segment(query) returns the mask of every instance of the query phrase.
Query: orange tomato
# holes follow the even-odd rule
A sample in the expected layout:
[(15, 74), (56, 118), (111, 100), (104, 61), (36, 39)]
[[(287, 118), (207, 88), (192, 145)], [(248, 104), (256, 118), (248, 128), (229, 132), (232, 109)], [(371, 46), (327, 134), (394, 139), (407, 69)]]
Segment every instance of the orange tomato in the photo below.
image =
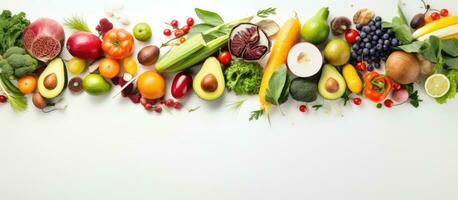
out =
[(18, 81), (18, 87), (20, 91), (24, 94), (30, 94), (34, 92), (37, 86), (37, 79), (32, 75), (28, 75), (21, 77)]
[(144, 98), (151, 99), (157, 99), (163, 97), (165, 93), (165, 81), (163, 77), (158, 73), (155, 71), (147, 71), (142, 74), (139, 77), (137, 81), (137, 87), (140, 93)]
[(103, 58), (99, 63), (99, 72), (102, 77), (109, 79), (116, 77), (119, 73), (121, 69), (120, 65), (119, 64), (116, 60), (109, 58)]
[(105, 34), (103, 38), (102, 44), (102, 48), (105, 53), (111, 58), (118, 59), (122, 59), (130, 55), (132, 52), (134, 48), (134, 41), (133, 37), (130, 33), (123, 29), (112, 29)]
[(425, 20), (425, 24), (427, 24), (433, 21), (433, 17), (432, 19), (431, 15), (425, 15), (424, 20)]

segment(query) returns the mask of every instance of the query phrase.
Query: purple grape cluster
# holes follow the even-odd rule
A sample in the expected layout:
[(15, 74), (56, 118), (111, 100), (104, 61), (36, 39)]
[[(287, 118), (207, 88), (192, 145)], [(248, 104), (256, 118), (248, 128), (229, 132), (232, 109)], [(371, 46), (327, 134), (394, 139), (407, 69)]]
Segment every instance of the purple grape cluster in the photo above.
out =
[(386, 61), (388, 56), (392, 51), (392, 47), (396, 47), (400, 44), (394, 33), (391, 28), (382, 28), (382, 18), (379, 16), (375, 17), (366, 25), (357, 24), (356, 28), (359, 32), (359, 36), (357, 37), (356, 42), (352, 46), (352, 59), (354, 62), (365, 61), (368, 65), (368, 70), (371, 71), (377, 68), (377, 69), (381, 67), (381, 61)]

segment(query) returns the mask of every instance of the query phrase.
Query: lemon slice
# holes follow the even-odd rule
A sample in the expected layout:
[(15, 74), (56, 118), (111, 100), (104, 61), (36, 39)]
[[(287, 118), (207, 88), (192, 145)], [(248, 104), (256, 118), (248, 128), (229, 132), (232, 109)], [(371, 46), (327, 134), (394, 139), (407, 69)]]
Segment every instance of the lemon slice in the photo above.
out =
[(450, 88), (450, 82), (448, 78), (445, 75), (441, 74), (434, 74), (427, 78), (425, 85), (425, 88), (426, 92), (430, 97), (437, 98), (444, 96), (449, 90)]

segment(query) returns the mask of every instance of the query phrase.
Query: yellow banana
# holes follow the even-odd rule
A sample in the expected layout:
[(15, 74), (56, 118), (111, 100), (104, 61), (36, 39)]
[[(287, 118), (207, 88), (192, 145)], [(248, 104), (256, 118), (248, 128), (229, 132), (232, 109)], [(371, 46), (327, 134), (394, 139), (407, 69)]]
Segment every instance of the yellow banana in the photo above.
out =
[(441, 39), (451, 35), (454, 35), (458, 33), (458, 24), (454, 25), (452, 25), (429, 33), (422, 36), (416, 39), (419, 41), (423, 41), (427, 39), (431, 36), (433, 35), (438, 37), (441, 38)]
[(451, 16), (449, 17), (445, 17), (438, 20), (432, 22), (415, 31), (412, 36), (416, 39), (427, 34), (444, 28), (449, 26), (458, 24), (458, 16)]

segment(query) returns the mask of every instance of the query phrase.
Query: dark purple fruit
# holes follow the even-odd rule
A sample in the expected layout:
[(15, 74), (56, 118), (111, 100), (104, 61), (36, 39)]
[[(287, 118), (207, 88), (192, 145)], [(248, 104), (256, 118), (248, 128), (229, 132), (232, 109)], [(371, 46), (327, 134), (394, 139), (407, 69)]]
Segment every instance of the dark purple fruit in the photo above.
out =
[(230, 34), (229, 49), (232, 55), (236, 58), (242, 59), (248, 61), (254, 61), (262, 59), (268, 52), (270, 48), (270, 41), (268, 37), (264, 31), (260, 29), (257, 25), (249, 23), (241, 23), (232, 29)]
[(410, 24), (411, 28), (416, 29), (423, 27), (425, 24), (425, 15), (422, 13), (418, 13), (420, 14), (415, 15), (412, 19)]

